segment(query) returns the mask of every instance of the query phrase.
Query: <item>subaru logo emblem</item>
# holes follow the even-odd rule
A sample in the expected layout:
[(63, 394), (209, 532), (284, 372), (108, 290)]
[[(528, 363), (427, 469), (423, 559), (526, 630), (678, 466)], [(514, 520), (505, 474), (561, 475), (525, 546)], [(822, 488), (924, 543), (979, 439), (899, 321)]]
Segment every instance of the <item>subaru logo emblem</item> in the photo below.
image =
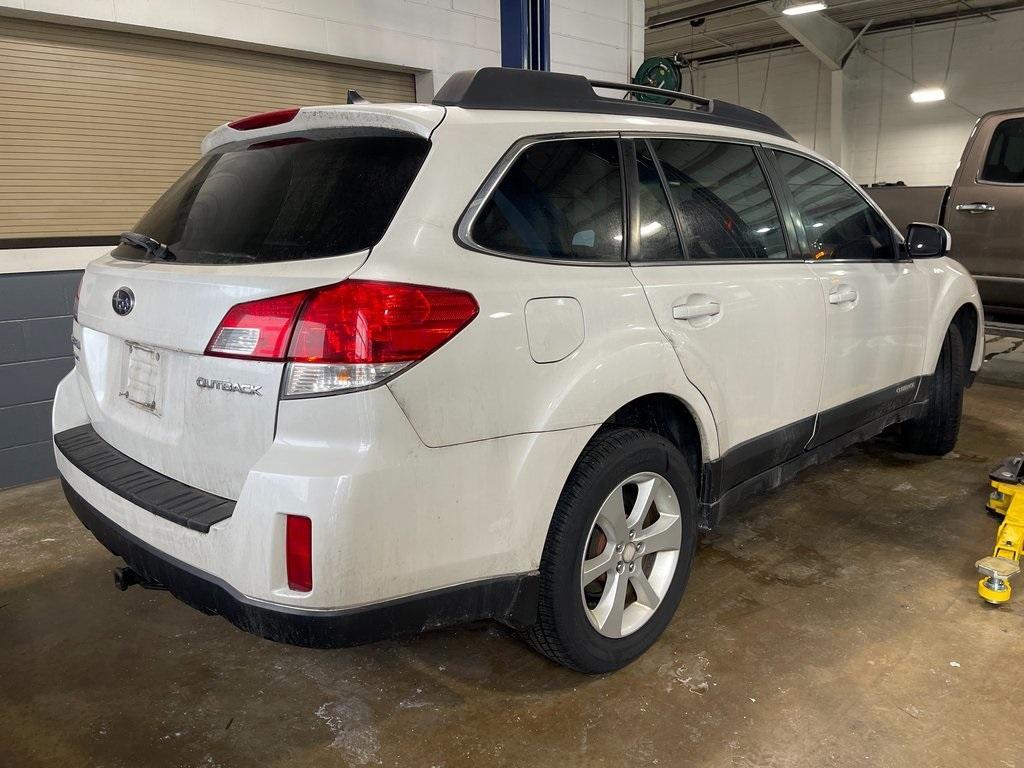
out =
[(135, 297), (133, 292), (128, 287), (121, 287), (114, 292), (112, 299), (112, 307), (117, 314), (123, 316), (129, 314), (135, 306)]

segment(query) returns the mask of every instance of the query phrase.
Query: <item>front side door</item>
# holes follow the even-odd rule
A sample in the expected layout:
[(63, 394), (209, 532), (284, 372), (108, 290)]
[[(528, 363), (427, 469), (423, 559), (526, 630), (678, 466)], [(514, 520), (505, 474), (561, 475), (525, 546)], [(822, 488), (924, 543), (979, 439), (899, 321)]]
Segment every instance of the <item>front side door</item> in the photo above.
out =
[(722, 492), (800, 453), (813, 433), (824, 359), (825, 319), (818, 278), (787, 248), (787, 232), (761, 163), (759, 149), (747, 144), (670, 138), (633, 139), (636, 173), (632, 179), (631, 212), (634, 223), (629, 258), (648, 298), (659, 327), (674, 346), (686, 377), (702, 392), (715, 416), (722, 453)]
[(914, 401), (924, 356), (928, 313), (927, 277), (913, 261), (901, 257), (892, 228), (853, 186), (832, 170), (810, 158), (782, 151), (773, 151), (774, 163), (788, 195), (810, 269), (820, 281), (827, 340), (818, 421), (811, 447), (830, 440)]
[(1024, 312), (1024, 253), (1020, 245), (1024, 238), (1024, 117), (993, 116), (981, 122), (962, 162), (946, 211), (946, 225), (953, 234), (951, 255), (968, 268), (977, 280), (986, 309), (1011, 309)]

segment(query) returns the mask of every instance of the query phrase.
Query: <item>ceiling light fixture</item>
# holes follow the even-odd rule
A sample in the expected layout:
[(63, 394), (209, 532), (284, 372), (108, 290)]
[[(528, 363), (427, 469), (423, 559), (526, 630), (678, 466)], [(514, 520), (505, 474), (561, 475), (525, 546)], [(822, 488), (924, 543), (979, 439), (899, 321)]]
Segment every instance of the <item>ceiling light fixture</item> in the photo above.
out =
[(920, 88), (913, 91), (910, 95), (911, 100), (916, 103), (921, 103), (941, 101), (945, 99), (945, 92), (943, 88), (933, 87), (931, 88)]
[(823, 2), (812, 2), (790, 5), (783, 9), (782, 12), (785, 15), (798, 15), (825, 10), (828, 6)]

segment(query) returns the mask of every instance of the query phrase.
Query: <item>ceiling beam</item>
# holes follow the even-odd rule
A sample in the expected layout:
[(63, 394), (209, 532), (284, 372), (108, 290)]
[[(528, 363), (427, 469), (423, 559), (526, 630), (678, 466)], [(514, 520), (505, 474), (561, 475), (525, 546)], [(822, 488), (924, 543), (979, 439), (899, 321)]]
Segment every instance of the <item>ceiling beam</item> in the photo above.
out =
[(770, 4), (766, 3), (758, 6), (760, 10), (770, 17), (833, 71), (842, 69), (844, 57), (854, 43), (854, 34), (845, 26), (820, 13), (813, 13), (791, 16), (781, 14)]
[[(951, 21), (958, 19), (962, 22), (974, 18), (993, 18), (997, 21), (1000, 14), (1024, 9), (1024, 0), (1013, 0), (993, 6), (988, 6), (983, 11), (979, 8), (971, 11), (963, 10), (959, 13), (950, 12), (911, 19), (900, 19), (872, 24), (868, 36), (888, 31), (892, 31), (914, 27), (919, 30), (926, 27)], [(699, 56), (686, 56), (690, 62), (696, 64), (706, 64), (724, 60), (730, 60), (738, 56), (746, 56), (791, 49), (800, 45), (791, 41), (784, 41), (755, 45), (742, 48)], [(864, 31), (864, 24), (849, 22), (855, 31)]]
[(705, 0), (705, 1), (679, 10), (666, 12), (651, 16), (646, 23), (646, 29), (654, 29), (670, 25), (704, 18), (710, 16), (757, 5), (764, 0)]
[(845, 66), (846, 62), (863, 36), (864, 36), (872, 25), (873, 20), (869, 20), (856, 34), (841, 54), (839, 63), (841, 68)]
[(998, 21), (998, 15), (1004, 13), (1024, 8), (1024, 0), (1010, 0), (1010, 1), (984, 7), (985, 8), (971, 6), (966, 3), (962, 3), (964, 9), (923, 16), (892, 20), (887, 22), (873, 24), (872, 32), (876, 33), (882, 31), (906, 28), (913, 26), (920, 28), (926, 26), (954, 20), (964, 20), (981, 17), (987, 18), (992, 21)]

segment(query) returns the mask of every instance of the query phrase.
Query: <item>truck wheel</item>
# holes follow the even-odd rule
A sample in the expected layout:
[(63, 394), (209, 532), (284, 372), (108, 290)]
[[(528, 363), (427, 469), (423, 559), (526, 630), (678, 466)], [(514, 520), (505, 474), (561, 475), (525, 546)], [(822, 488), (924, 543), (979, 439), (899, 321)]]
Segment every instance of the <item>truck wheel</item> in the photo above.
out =
[(966, 362), (964, 358), (964, 346), (960, 330), (954, 324), (948, 330), (941, 349), (935, 373), (932, 379), (927, 410), (922, 416), (904, 423), (901, 427), (901, 444), (906, 451), (929, 455), (942, 455), (951, 451), (956, 443), (961, 420)]
[(617, 428), (599, 432), (585, 449), (566, 482), (551, 523), (540, 566), (541, 579), (538, 620), (526, 633), (526, 640), (538, 651), (564, 666), (586, 673), (602, 673), (619, 669), (637, 658), (655, 642), (672, 618), (686, 585), (696, 548), (697, 508), (694, 480), (682, 452), (662, 437), (639, 429)]

